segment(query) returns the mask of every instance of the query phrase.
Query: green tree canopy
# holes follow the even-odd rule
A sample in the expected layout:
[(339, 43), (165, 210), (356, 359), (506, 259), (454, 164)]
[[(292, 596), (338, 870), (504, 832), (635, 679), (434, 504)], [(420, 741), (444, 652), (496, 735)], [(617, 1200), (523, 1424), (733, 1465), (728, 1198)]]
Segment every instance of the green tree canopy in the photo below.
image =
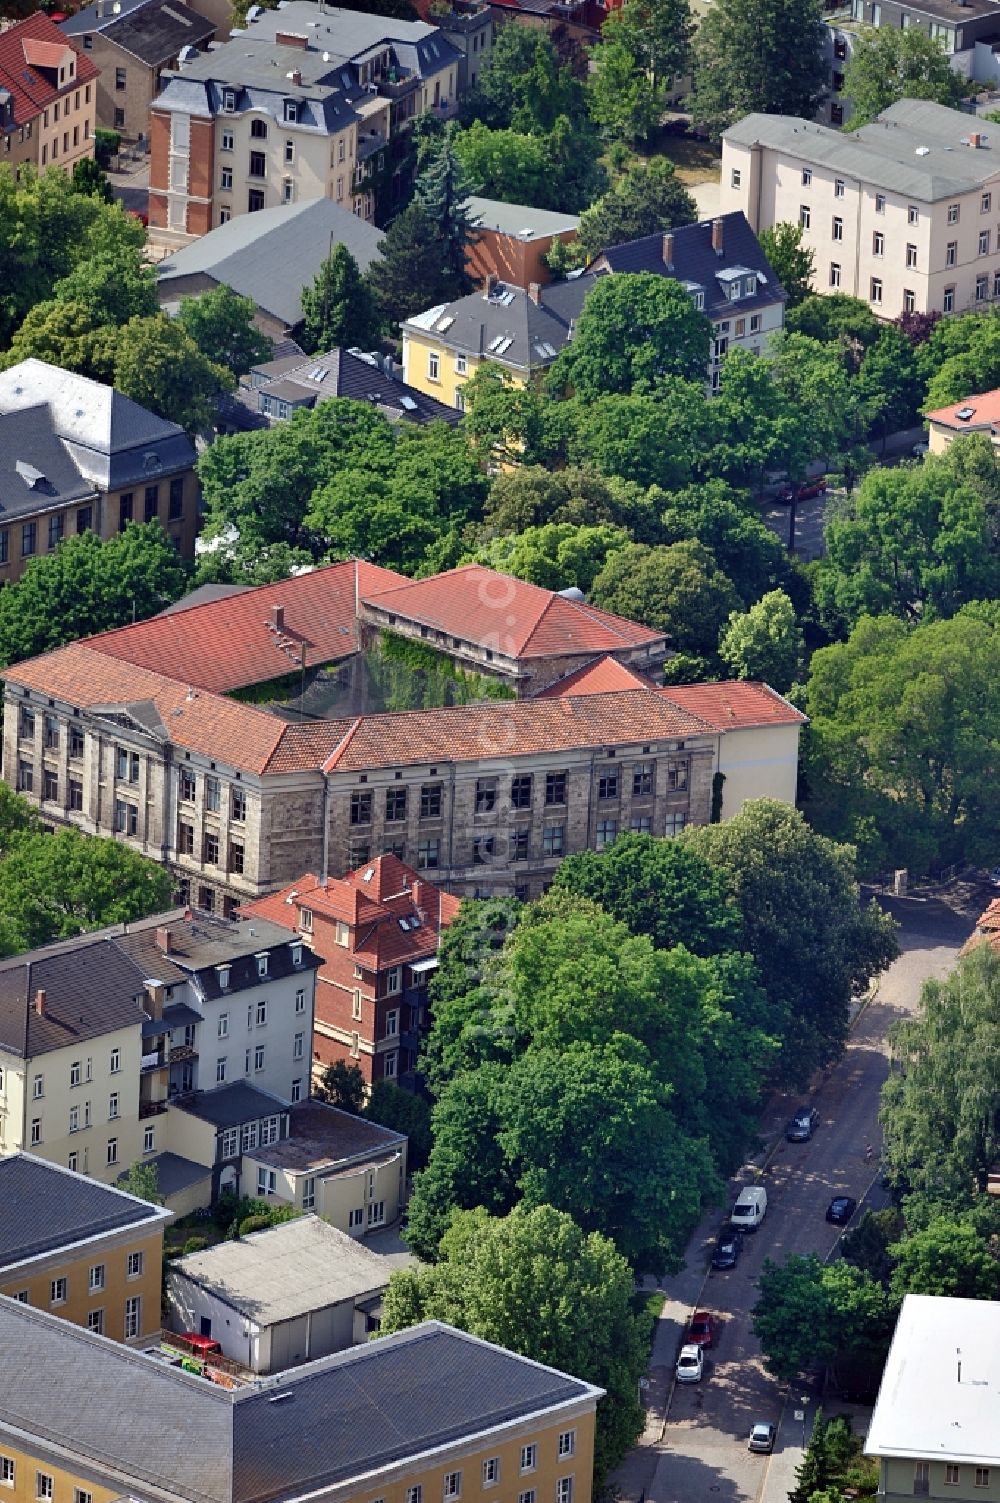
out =
[(156, 614), (184, 592), (190, 571), (158, 523), (132, 524), (123, 532), (102, 543), (92, 531), (66, 538), (55, 551), (31, 560), (20, 579), (0, 592), (0, 663), (4, 665), (46, 652), (72, 641)]
[(426, 308), (452, 299), (454, 292), (446, 263), (444, 243), (432, 218), (422, 203), (414, 200), (393, 219), (378, 247), (379, 255), (368, 268), (365, 277), (374, 297), (376, 310), (383, 324), (394, 326)]
[(803, 652), (803, 639), (791, 600), (782, 590), (767, 593), (744, 613), (733, 612), (719, 642), (719, 654), (737, 679), (763, 680), (780, 693), (787, 693), (796, 677)]
[(686, 0), (629, 0), (620, 12), (620, 24), (615, 35), (631, 52), (638, 67), (648, 73), (654, 85), (668, 84), (690, 71), (691, 43), (695, 29), (690, 8)]
[[(666, 157), (655, 157), (646, 162), (637, 162), (618, 177), (608, 191), (582, 213), (578, 233), (578, 245), (583, 258), (588, 261), (605, 249), (697, 220), (697, 209), (691, 195), (677, 176), (673, 165)], [(630, 0), (625, 14), (641, 1)]]
[(159, 312), (155, 269), (143, 259), (141, 248), (128, 241), (123, 240), (78, 263), (68, 275), (56, 282), (52, 296), (59, 302), (83, 307), (94, 326), (126, 324), (131, 318), (150, 318)]
[[(605, 395), (590, 399), (585, 395), (552, 404), (562, 427), (562, 449), (572, 465), (599, 470), (608, 477), (633, 482), (640, 487), (656, 486), (669, 492), (690, 485), (699, 456), (713, 445), (716, 418), (700, 381), (667, 376), (660, 382), (655, 395)], [(587, 377), (601, 380), (596, 340), (589, 345)]]
[(726, 128), (747, 114), (757, 112), (814, 117), (826, 83), (823, 45), (822, 6), (818, 0), (717, 0), (699, 28), (694, 44), (694, 92), (689, 104), (693, 121), (705, 127), (714, 141), (719, 139)]
[(762, 798), (745, 804), (739, 814), (722, 824), (686, 829), (679, 839), (722, 872), (742, 919), (739, 948), (755, 957), (771, 1006), (785, 1013), (781, 1051), (774, 1077), (787, 1085), (804, 1086), (815, 1069), (837, 1057), (846, 1037), (850, 997), (897, 956), (894, 924), (872, 904), (863, 908), (855, 875), (855, 852), (814, 832), (795, 809)]
[(654, 548), (637, 544), (615, 551), (593, 583), (592, 601), (604, 609), (667, 633), (670, 645), (679, 652), (711, 656), (715, 651), (722, 628), (739, 603), (734, 588), (706, 548), (698, 541), (692, 540)]
[(487, 1060), (509, 1055), (505, 1028), (494, 1023), (494, 1004), (497, 992), (493, 963), (526, 910), (513, 899), (495, 898), (463, 901), (459, 913), (443, 934), (439, 952), (440, 964), (429, 986), (432, 1025), (421, 1052), (419, 1065), (432, 1096), (440, 1096), (451, 1078)]
[(542, 466), (523, 466), (500, 472), (493, 480), (484, 508), (483, 532), (487, 536), (514, 534), (545, 527), (550, 524), (595, 527), (608, 526), (626, 531), (640, 539), (658, 540), (658, 521), (653, 503), (639, 487), (611, 479), (592, 470), (573, 466), (551, 472)]
[(646, 142), (662, 119), (666, 100), (666, 85), (649, 69), (649, 48), (642, 45), (642, 29), (629, 21), (623, 11), (612, 11), (602, 26), (600, 41), (591, 49), (591, 72), (588, 91), (590, 113), (595, 122), (614, 138), (632, 143)]
[(432, 1142), (430, 1115), (431, 1111), (426, 1098), (401, 1087), (391, 1080), (378, 1078), (373, 1083), (363, 1114), (368, 1120), (406, 1135), (408, 1140), (407, 1159), (408, 1172), (412, 1173), (425, 1166), (430, 1154)]
[(633, 1280), (630, 1268), (609, 1239), (597, 1233), (585, 1234), (569, 1216), (548, 1206), (518, 1207), (501, 1219), (475, 1212), (457, 1216), (442, 1243), (440, 1259), (433, 1267), (394, 1273), (383, 1303), (382, 1333), (390, 1333), (425, 1319), (440, 1319), (533, 1359), (606, 1388), (608, 1397), (598, 1406), (595, 1476), (599, 1485), (638, 1435), (643, 1419), (638, 1400), (638, 1379), (645, 1367), (645, 1332), (632, 1312)]
[(672, 376), (695, 382), (705, 380), (709, 352), (710, 324), (677, 281), (650, 273), (618, 274), (600, 279), (589, 293), (578, 320), (573, 341), (565, 347), (549, 371), (549, 388), (555, 393), (568, 387), (586, 401), (610, 394), (649, 394), (661, 391)]
[[(874, 314), (866, 302), (843, 293), (816, 294), (807, 292), (786, 311), (785, 328), (789, 333), (799, 333), (824, 343), (845, 343), (865, 350), (877, 341), (880, 331), (887, 327)], [(760, 233), (776, 240), (791, 240), (793, 234), (796, 242), (794, 253), (809, 257), (809, 264), (805, 271), (806, 283), (811, 275), (813, 252), (802, 249), (801, 227), (783, 224)]]
[(435, 227), (441, 242), (444, 272), (453, 298), (469, 290), (471, 281), (466, 269), (467, 252), (474, 238), (472, 221), (467, 204), (470, 186), (456, 143), (459, 129), (455, 122), (449, 122), (418, 174), (414, 186), (414, 198), (424, 209)]
[(121, 328), (109, 326), (101, 333), (105, 347), (113, 357), (115, 388), (141, 405), (194, 434), (212, 427), (219, 393), (234, 388), (235, 379), (231, 372), (207, 359), (187, 332), (178, 322), (161, 313), (154, 317), (132, 318)]
[(302, 345), (307, 353), (314, 354), (337, 348), (366, 347), (374, 343), (377, 335), (377, 323), (371, 289), (362, 277), (357, 263), (345, 245), (338, 243), (320, 267), (311, 285), (303, 288), (301, 298), (303, 314)]
[(781, 1266), (767, 1258), (758, 1283), (759, 1297), (753, 1311), (753, 1328), (762, 1346), (766, 1368), (786, 1382), (819, 1364), (829, 1365), (839, 1353), (846, 1357), (885, 1356), (894, 1321), (896, 1307), (887, 1292), (867, 1273), (841, 1261), (824, 1265), (814, 1254), (789, 1256)]
[(889, 1248), (889, 1253), (896, 1260), (891, 1279), (892, 1293), (898, 1301), (907, 1293), (952, 1298), (995, 1300), (1000, 1292), (1000, 1263), (971, 1222), (941, 1215)]
[(72, 182), (74, 190), (80, 193), (91, 196), (109, 205), (114, 202), (111, 186), (104, 169), (95, 158), (88, 157), (77, 160), (74, 164), (72, 175)]
[(924, 99), (955, 108), (966, 94), (966, 83), (951, 67), (949, 58), (941, 42), (918, 27), (897, 28), (862, 28), (856, 35), (844, 75), (844, 94), (854, 105), (848, 128), (853, 130), (876, 119), (884, 110), (901, 99)]
[[(781, 222), (771, 227), (763, 228), (758, 237), (765, 255), (787, 294), (789, 316), (800, 305), (811, 297), (813, 276), (815, 269), (815, 251), (805, 246), (802, 227), (791, 223)], [(790, 316), (786, 325), (793, 332), (797, 327)], [(801, 332), (813, 333), (809, 328)]]
[(719, 567), (731, 581), (745, 606), (751, 605), (769, 591), (780, 587), (801, 609), (808, 599), (806, 583), (789, 559), (780, 539), (763, 521), (758, 510), (749, 503), (744, 492), (736, 491), (721, 480), (710, 480), (671, 493), (651, 491), (648, 499), (661, 507), (661, 540), (667, 544), (695, 538), (709, 550)]
[(487, 63), (463, 105), (462, 118), (465, 125), (481, 122), (492, 130), (510, 128), (522, 134), (541, 136), (550, 131), (560, 116), (582, 121), (587, 113), (584, 88), (569, 66), (561, 63), (557, 49), (545, 30), (516, 26), (497, 28)]
[(177, 319), (205, 358), (217, 366), (224, 367), (237, 376), (245, 374), (255, 365), (269, 360), (273, 352), (272, 342), (254, 323), (255, 305), (252, 298), (237, 295), (229, 286), (222, 284), (210, 291), (181, 299)]
[(549, 523), (540, 528), (532, 528), (518, 534), (503, 535), (478, 548), (473, 555), (474, 560), (547, 589), (560, 590), (574, 586), (587, 593), (611, 553), (629, 543), (629, 535), (621, 529), (604, 524), (597, 526), (579, 526), (569, 523)]

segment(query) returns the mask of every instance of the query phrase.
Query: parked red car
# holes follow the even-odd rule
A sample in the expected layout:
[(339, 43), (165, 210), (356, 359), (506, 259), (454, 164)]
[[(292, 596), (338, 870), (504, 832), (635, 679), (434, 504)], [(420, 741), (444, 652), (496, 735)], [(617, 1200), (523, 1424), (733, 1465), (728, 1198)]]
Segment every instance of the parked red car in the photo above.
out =
[(824, 493), (827, 489), (826, 475), (812, 478), (793, 488), (790, 484), (782, 485), (777, 492), (777, 499), (782, 502), (800, 502)]
[(714, 1316), (708, 1311), (702, 1310), (694, 1312), (687, 1339), (689, 1344), (705, 1348), (713, 1346), (715, 1342), (717, 1326)]

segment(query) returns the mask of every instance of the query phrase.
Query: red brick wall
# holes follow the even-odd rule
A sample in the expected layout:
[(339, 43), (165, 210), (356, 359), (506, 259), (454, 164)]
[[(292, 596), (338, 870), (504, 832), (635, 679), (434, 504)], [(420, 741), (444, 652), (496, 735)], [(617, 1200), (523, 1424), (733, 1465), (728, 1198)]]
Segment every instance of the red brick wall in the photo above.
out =
[(525, 288), (533, 281), (543, 285), (551, 280), (551, 273), (544, 259), (554, 239), (572, 239), (574, 232), (569, 231), (557, 236), (546, 236), (528, 242), (488, 229), (482, 229), (477, 232), (477, 238), (467, 251), (466, 268), (479, 286), (487, 275), (492, 274), (502, 281)]
[[(195, 198), (212, 199), (214, 150), (214, 121), (191, 119), (189, 180), (189, 194)], [(197, 233), (204, 233), (190, 224), (189, 229)]]
[(155, 111), (150, 114), (150, 198), (149, 211), (151, 224), (166, 226), (166, 199), (161, 197), (156, 198), (157, 205), (162, 208), (162, 219), (153, 219), (155, 190), (165, 191), (168, 186), (168, 161), (170, 130), (169, 116)]

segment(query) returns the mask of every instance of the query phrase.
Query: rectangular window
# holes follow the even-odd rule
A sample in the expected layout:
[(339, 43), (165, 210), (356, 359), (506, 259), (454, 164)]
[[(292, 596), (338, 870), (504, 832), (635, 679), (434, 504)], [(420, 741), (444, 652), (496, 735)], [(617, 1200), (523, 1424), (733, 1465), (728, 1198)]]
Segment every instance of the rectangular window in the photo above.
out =
[(532, 1443), (521, 1446), (520, 1459), (520, 1470), (522, 1473), (535, 1471), (537, 1467), (537, 1444)]
[(484, 1488), (498, 1484), (500, 1477), (500, 1458), (497, 1456), (485, 1459), (482, 1464), (482, 1479)]
[(741, 170), (735, 168), (731, 170), (731, 187), (734, 189), (739, 189), (741, 185)]
[(250, 151), (249, 158), (248, 175), (253, 178), (264, 178), (266, 175), (266, 157), (265, 153), (256, 151)]
[(65, 517), (61, 513), (50, 516), (48, 526), (48, 546), (50, 550), (56, 548), (63, 537)]
[(265, 998), (257, 1002), (256, 1009), (256, 1023), (258, 1027), (266, 1026), (267, 1020), (267, 1002)]
[(57, 1305), (66, 1303), (68, 1294), (68, 1285), (66, 1277), (59, 1277), (51, 1281), (50, 1286), (50, 1304)]
[(265, 1196), (274, 1195), (276, 1188), (276, 1171), (260, 1166), (257, 1175), (257, 1194)]
[(632, 833), (651, 834), (651, 816), (632, 816), (630, 826)]
[(943, 313), (950, 313), (954, 311), (955, 286), (950, 286), (943, 289)]
[(92, 1265), (89, 1271), (89, 1291), (94, 1292), (103, 1290), (105, 1286), (105, 1264)]
[(302, 1059), (304, 1055), (304, 1033), (298, 1032), (294, 1035), (293, 1042), (293, 1059)]
[(123, 494), (119, 500), (119, 530), (124, 531), (127, 525), (133, 518), (134, 498), (133, 493), (129, 492)]
[(988, 291), (988, 276), (981, 275), (976, 278), (975, 289), (975, 301), (978, 303), (986, 300)]
[(653, 793), (653, 763), (639, 763), (634, 766), (632, 780), (632, 791), (633, 797), (649, 795)]
[(530, 809), (532, 801), (532, 774), (513, 776), (511, 784), (511, 806), (516, 809)]
[(80, 1062), (72, 1062), (70, 1069), (70, 1084), (72, 1088), (80, 1085), (82, 1078), (82, 1070)]
[(21, 707), (19, 715), (18, 730), (18, 739), (23, 740), (33, 740), (35, 731), (35, 715), (31, 710)]
[(36, 1118), (31, 1120), (30, 1135), (30, 1142), (31, 1146), (36, 1146), (40, 1145), (42, 1141), (41, 1124), (41, 1119)]
[(844, 236), (843, 231), (843, 220), (840, 216), (835, 216), (832, 221), (832, 237), (834, 241), (843, 241)]
[(435, 382), (439, 380), (440, 362), (440, 358), (438, 352), (428, 352), (427, 371), (428, 379)]
[(208, 775), (205, 780), (205, 809), (212, 812), (219, 812), (221, 803), (220, 794), (220, 782), (218, 778)]
[(203, 860), (204, 864), (218, 865), (219, 859), (219, 839), (217, 834), (206, 834), (203, 838)]
[(181, 519), (183, 515), (184, 489), (184, 477), (176, 477), (170, 481), (168, 500), (168, 520), (173, 521)]
[(956, 1486), (960, 1485), (960, 1466), (953, 1464), (947, 1464), (945, 1468), (945, 1485)]
[(915, 225), (919, 223), (919, 212), (917, 207), (913, 205), (908, 205), (908, 224)]
[(264, 1070), (265, 1066), (265, 1046), (256, 1046), (254, 1052), (254, 1068), (255, 1072), (260, 1072)]
[(418, 843), (417, 854), (417, 866), (419, 870), (437, 869), (440, 864), (440, 840), (436, 839), (423, 840)]
[(566, 804), (567, 776), (566, 772), (546, 773), (545, 804), (549, 806)]
[(235, 874), (243, 874), (245, 867), (245, 849), (243, 843), (231, 841), (229, 847), (229, 870)]
[(57, 802), (59, 797), (58, 782), (58, 776), (56, 772), (46, 767), (43, 771), (43, 800)]
[(599, 774), (598, 781), (598, 797), (603, 800), (617, 798), (619, 789), (619, 777), (617, 769), (607, 769)]
[(126, 1299), (125, 1304), (124, 1339), (131, 1340), (139, 1336), (141, 1328), (141, 1297), (134, 1296)]
[(841, 285), (841, 266), (837, 263), (831, 263), (829, 273), (829, 285), (833, 288), (839, 288)]
[(946, 266), (951, 267), (955, 266), (957, 261), (957, 242), (948, 242), (946, 249)]
[(21, 557), (29, 557), (34, 555), (36, 551), (37, 529), (36, 523), (30, 522), (22, 526), (21, 533)]
[(473, 864), (478, 865), (488, 864), (492, 861), (494, 853), (494, 836), (476, 836), (473, 843)]
[(398, 822), (406, 819), (407, 791), (405, 787), (386, 789), (385, 816), (387, 822)]
[(565, 1477), (557, 1480), (556, 1489), (556, 1503), (572, 1503), (573, 1495), (573, 1477)]
[(143, 1152), (145, 1154), (152, 1153), (155, 1149), (155, 1129), (151, 1126), (144, 1127)]
[(990, 248), (990, 230), (987, 229), (980, 232), (978, 238), (978, 253), (980, 256), (989, 254)]
[(845, 181), (842, 179), (836, 178), (834, 188), (835, 198), (845, 198)]
[(479, 779), (476, 784), (475, 805), (475, 812), (479, 814), (492, 812), (496, 804), (497, 784), (495, 779)]
[(15, 1463), (13, 1459), (6, 1456), (0, 1456), (0, 1484), (11, 1488), (15, 1485), (16, 1473)]
[(572, 1457), (575, 1453), (576, 1430), (574, 1429), (559, 1433), (558, 1442), (558, 1455), (559, 1459), (563, 1459), (567, 1457)]
[(42, 1500), (52, 1500), (54, 1491), (53, 1476), (37, 1470), (36, 1475), (36, 1498)]
[(873, 305), (881, 305), (883, 288), (881, 279), (872, 277), (870, 283), (870, 300)]
[(612, 819), (599, 820), (597, 826), (595, 846), (597, 850), (602, 850), (616, 838), (617, 832), (617, 821)]
[(306, 1005), (304, 989), (298, 989), (295, 995), (295, 1006), (294, 1008), (295, 1014), (304, 1014)]
[(9, 528), (0, 529), (0, 564), (7, 564), (9, 560)]
[(510, 832), (510, 861), (516, 862), (529, 860), (530, 855), (530, 829), (517, 829)]
[(351, 794), (350, 821), (352, 826), (370, 824), (372, 816), (372, 793), (368, 791), (356, 791)]
[(153, 522), (158, 516), (159, 489), (158, 485), (144, 487), (144, 519), (146, 523)]
[(907, 243), (905, 253), (905, 264), (908, 270), (917, 268), (917, 249), (916, 245)]
[[(406, 1492), (406, 1503), (422, 1503), (422, 1486), (418, 1484), (416, 1485), (407, 1487)], [(359, 1211), (357, 1214), (359, 1218), (361, 1214)]]
[(905, 313), (913, 313), (915, 309), (915, 294), (913, 290), (909, 289), (904, 289), (903, 296), (903, 308)]
[(128, 1279), (133, 1279), (142, 1276), (144, 1269), (144, 1253), (141, 1251), (128, 1252), (126, 1274)]
[(36, 1100), (44, 1097), (44, 1076), (40, 1074), (36, 1074), (33, 1078), (32, 1087), (32, 1099)]
[[(88, 1311), (87, 1320), (87, 1328), (97, 1334), (104, 1335), (104, 1309)], [(74, 1492), (74, 1503), (81, 1498), (89, 1499), (91, 1495), (76, 1488)]]
[(442, 787), (438, 784), (421, 786), (420, 805), (420, 819), (435, 818), (441, 817), (442, 803)]
[(117, 1138), (113, 1137), (107, 1140), (106, 1161), (107, 1165), (111, 1166), (118, 1163), (118, 1142)]
[(455, 358), (455, 370), (456, 374), (461, 375), (467, 374), (467, 356), (463, 354), (458, 354)]
[(29, 792), (33, 791), (33, 768), (31, 763), (21, 758), (18, 763), (17, 786), (19, 791), (24, 792)]
[(543, 852), (546, 857), (562, 856), (564, 847), (564, 826), (545, 826), (543, 833)]
[(985, 1488), (990, 1486), (990, 1468), (986, 1467), (977, 1467), (975, 1470), (975, 1486), (978, 1488)]
[(83, 808), (83, 784), (81, 779), (70, 777), (68, 783), (69, 807), (71, 811), (82, 812)]
[(812, 182), (812, 170), (809, 168), (802, 168), (801, 177), (802, 186), (810, 186)]
[(443, 1484), (443, 1497), (446, 1501), (461, 1498), (461, 1471), (453, 1471), (445, 1474)]
[(248, 212), (256, 212), (262, 210), (265, 205), (265, 196), (262, 190), (250, 190), (248, 193)]
[(955, 203), (948, 206), (947, 215), (947, 223), (950, 225), (958, 223), (960, 218), (960, 208), (959, 204)]
[(876, 193), (875, 198), (875, 212), (881, 214), (885, 214), (886, 202), (886, 195), (883, 193)]
[(115, 1092), (109, 1096), (109, 1105), (108, 1114), (109, 1120), (115, 1120), (119, 1118), (120, 1114), (119, 1106), (120, 1102), (119, 1093)]
[(672, 837), (680, 833), (686, 827), (686, 815), (683, 813), (674, 813), (666, 815), (664, 834), (668, 837)]

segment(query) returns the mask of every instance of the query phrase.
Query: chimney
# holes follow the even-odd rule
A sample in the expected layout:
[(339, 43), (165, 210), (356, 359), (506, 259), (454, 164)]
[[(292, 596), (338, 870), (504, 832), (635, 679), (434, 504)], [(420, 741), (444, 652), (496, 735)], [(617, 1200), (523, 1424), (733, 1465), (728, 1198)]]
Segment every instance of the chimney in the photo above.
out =
[(674, 236), (672, 232), (667, 232), (663, 234), (662, 243), (662, 256), (663, 264), (668, 268), (672, 268), (673, 264)]
[(489, 298), (496, 288), (498, 279), (495, 274), (491, 273), (485, 277), (483, 287), (484, 297)]
[(165, 994), (165, 984), (155, 978), (145, 979), (143, 984), (146, 996), (146, 1006), (150, 1020), (161, 1021), (163, 1014), (163, 1006)]
[(272, 607), (272, 624), (276, 630), (281, 630), (284, 626), (284, 609), (283, 605), (277, 604)]
[(156, 928), (155, 933), (155, 941), (158, 949), (167, 956), (172, 952), (173, 945), (171, 931), (166, 927), (161, 926)]
[(35, 995), (34, 1005), (36, 1013), (39, 1017), (44, 1017), (46, 1010), (46, 990), (43, 988), (37, 988)]
[(716, 255), (721, 257), (724, 251), (724, 223), (721, 218), (717, 218), (712, 221), (711, 228), (712, 248)]
[(969, 143), (972, 148), (979, 148), (982, 143), (982, 137), (979, 132), (975, 132), (969, 134)]
[(300, 86), (302, 82), (302, 75), (300, 70), (295, 69), (288, 76), (293, 85)]
[(306, 50), (308, 45), (308, 39), (306, 35), (294, 33), (278, 31), (275, 37), (275, 44)]
[(537, 282), (530, 282), (528, 285), (528, 295), (531, 301), (536, 305), (540, 305), (541, 299), (541, 284)]

